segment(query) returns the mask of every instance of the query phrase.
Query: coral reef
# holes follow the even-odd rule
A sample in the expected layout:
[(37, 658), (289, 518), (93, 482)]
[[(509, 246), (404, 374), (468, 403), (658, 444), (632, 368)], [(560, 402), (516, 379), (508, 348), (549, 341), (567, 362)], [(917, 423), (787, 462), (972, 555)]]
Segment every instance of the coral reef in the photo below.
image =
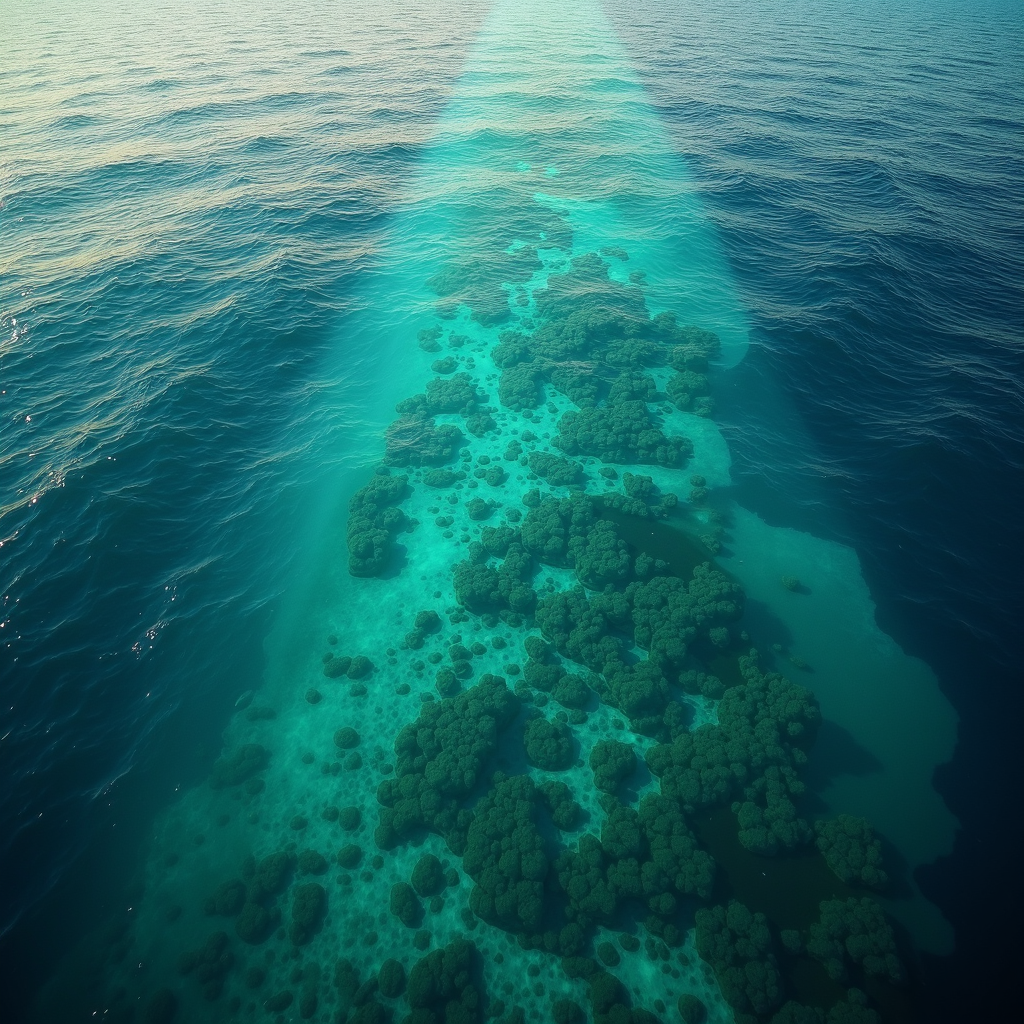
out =
[[(227, 929), (175, 940), (182, 980), (143, 992), (146, 1020), (197, 1019), (194, 1007), (220, 1000), (224, 1020), (259, 1013), (362, 1024), (461, 1024), (550, 1018), (558, 1024), (649, 1024), (674, 1018), (692, 1024), (733, 1015), (748, 1024), (872, 1024), (878, 1017), (858, 988), (828, 1007), (803, 1006), (787, 970), (816, 960), (835, 983), (891, 984), (902, 978), (891, 927), (872, 900), (823, 900), (818, 922), (773, 936), (766, 917), (737, 901), (711, 906), (717, 876), (709, 811), (735, 822), (739, 844), (758, 856), (822, 858), (843, 883), (884, 887), (881, 844), (866, 821), (845, 815), (810, 825), (801, 815), (802, 773), (821, 718), (811, 691), (763, 667), (744, 630), (745, 594), (710, 560), (724, 529), (703, 452), (692, 476), (678, 472), (690, 459), (702, 425), (687, 414), (710, 415), (720, 341), (714, 333), (647, 310), (640, 270), (625, 284), (608, 271), (624, 250), (570, 256), (571, 231), (562, 215), (545, 208), (538, 219), (495, 228), (505, 248), (456, 255), (431, 279), (440, 323), (419, 330), (415, 365), (433, 371), (384, 431), (382, 462), (349, 501), (344, 599), (313, 625), (328, 647), (309, 675), (254, 704), (249, 690), (204, 792), (227, 836), (245, 836), (253, 856), (209, 870), (183, 918)], [(807, 593), (788, 575), (781, 586)]]
[(862, 818), (846, 815), (840, 815), (833, 819), (815, 822), (816, 844), (828, 865), (841, 880), (849, 884), (860, 884), (877, 889), (883, 889), (888, 882), (888, 877), (883, 868), (882, 847), (869, 822)]

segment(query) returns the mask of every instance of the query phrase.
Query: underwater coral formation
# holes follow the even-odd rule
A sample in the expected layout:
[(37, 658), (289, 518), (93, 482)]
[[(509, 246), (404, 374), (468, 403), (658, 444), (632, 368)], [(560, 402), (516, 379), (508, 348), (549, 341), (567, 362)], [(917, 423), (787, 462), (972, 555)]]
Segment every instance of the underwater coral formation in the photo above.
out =
[(881, 842), (875, 835), (870, 823), (864, 819), (849, 815), (840, 815), (833, 819), (815, 822), (816, 844), (828, 865), (843, 882), (858, 883), (872, 888), (883, 889), (889, 880), (884, 870)]
[[(821, 898), (817, 922), (780, 932), (754, 902), (724, 901), (707, 815), (726, 814), (742, 851), (756, 857), (814, 856), (845, 883), (884, 888), (881, 845), (868, 823), (845, 815), (811, 824), (803, 817), (801, 777), (821, 720), (814, 694), (764, 665), (744, 630), (745, 594), (709, 557), (722, 531), (706, 479), (685, 470), (694, 446), (674, 428), (674, 408), (705, 416), (711, 413), (719, 338), (666, 312), (650, 317), (640, 276), (626, 284), (609, 275), (609, 259), (627, 260), (626, 252), (578, 254), (549, 269), (543, 253), (572, 236), (560, 215), (547, 212), (543, 237), (473, 260), (456, 260), (433, 278), (440, 320), (417, 334), (431, 375), (385, 430), (381, 463), (348, 502), (348, 572), (382, 609), (408, 557), (420, 573), (381, 644), (363, 644), (353, 623), (337, 625), (313, 674), (295, 694), (309, 748), (280, 769), (275, 707), (245, 707), (248, 733), (214, 764), (208, 790), (254, 829), (241, 856), (203, 883), (201, 929), (182, 950), (174, 986), (146, 990), (146, 1020), (173, 1021), (191, 991), (235, 1014), (287, 1014), (348, 1024), (441, 1024), (548, 1019), (564, 1024), (700, 1023), (732, 1012), (741, 1024), (869, 1024), (879, 1018), (858, 985), (896, 985), (904, 975), (884, 911), (873, 900)], [(798, 962), (847, 987), (829, 1006), (795, 1001), (791, 971)], [(682, 560), (654, 529), (677, 531), (701, 556)], [(290, 804), (306, 770), (318, 799)], [(657, 981), (644, 988), (622, 981), (642, 976)], [(277, 803), (264, 792), (273, 774)]]

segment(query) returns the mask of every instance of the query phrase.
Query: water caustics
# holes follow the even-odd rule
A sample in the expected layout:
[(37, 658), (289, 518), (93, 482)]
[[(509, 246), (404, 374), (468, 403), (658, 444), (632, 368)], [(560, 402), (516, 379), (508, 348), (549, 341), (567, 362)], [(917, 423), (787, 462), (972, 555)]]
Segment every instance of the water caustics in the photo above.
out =
[[(802, 817), (864, 816), (883, 835), (894, 883), (881, 898), (922, 950), (949, 951), (952, 929), (914, 884), (912, 869), (950, 851), (956, 823), (930, 784), (934, 768), (951, 756), (957, 723), (931, 672), (879, 631), (855, 551), (796, 531), (771, 527), (729, 499), (730, 452), (714, 421), (708, 382), (743, 360), (749, 330), (741, 301), (696, 190), (596, 2), (563, 5), (497, 3), (484, 25), (358, 305), (338, 328), (337, 358), (368, 352), (361, 433), (346, 440), (347, 476), (324, 484), (322, 501), (307, 513), (305, 555), (270, 638), (265, 682), (242, 698), (209, 785), (190, 791), (159, 819), (125, 960), (108, 962), (89, 998), (97, 1011), (127, 1000), (195, 1022), (276, 1010), (310, 1016), (359, 1006), (441, 1012), (447, 999), (545, 1021), (565, 998), (605, 1015), (619, 1002), (665, 1015), (689, 992), (719, 1022), (744, 1009), (766, 1014), (786, 997), (840, 1001), (852, 976), (887, 1008), (885, 936), (874, 967), (791, 950), (791, 961), (821, 974), (805, 991), (794, 968), (746, 990), (696, 952), (693, 909), (711, 899), (715, 856), (719, 887), (806, 944), (813, 923), (787, 864), (819, 883), (824, 862)], [(701, 725), (749, 745), (703, 774), (691, 738)], [(773, 670), (814, 692), (823, 720), (812, 748), (813, 707)], [(466, 938), (477, 948), (479, 984), (452, 981), (469, 956)], [(729, 917), (723, 936), (747, 930), (756, 948), (758, 920)], [(825, 871), (830, 889), (814, 898), (864, 896)], [(636, 748), (636, 766), (613, 741)]]

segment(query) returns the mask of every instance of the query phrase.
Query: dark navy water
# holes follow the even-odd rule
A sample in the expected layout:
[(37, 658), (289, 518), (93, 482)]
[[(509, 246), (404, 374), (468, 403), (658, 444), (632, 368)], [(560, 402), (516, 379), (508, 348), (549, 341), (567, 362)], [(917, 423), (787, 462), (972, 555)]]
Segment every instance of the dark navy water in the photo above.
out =
[[(799, 6), (753, 18), (718, 8), (696, 20), (663, 7), (657, 27), (632, 25), (625, 11), (616, 20), (659, 107), (699, 176), (756, 323), (750, 352), (736, 375), (723, 417), (742, 501), (772, 521), (820, 531), (825, 508), (829, 534), (859, 550), (883, 628), (934, 667), (960, 718), (957, 754), (936, 775), (936, 785), (962, 824), (953, 856), (920, 870), (922, 885), (957, 927), (957, 953), (925, 965), (933, 992), (925, 1020), (1005, 1011), (1005, 984), (1021, 954), (1015, 919), (995, 908), (1020, 905), (1021, 797), (1021, 655), (1024, 450), (1021, 445), (1024, 314), (1020, 189), (1022, 140), (1019, 12), (995, 4), (964, 18), (949, 5), (866, 5), (854, 14), (844, 5)], [(721, 46), (723, 26), (728, 25), (729, 54)]]
[[(0, 304), (4, 335), (0, 363), (4, 423), (2, 443), (2, 760), (5, 782), (0, 800), (5, 988), (25, 998), (25, 976), (38, 985), (68, 944), (62, 921), (72, 916), (80, 929), (103, 911), (135, 860), (152, 809), (211, 763), (236, 692), (258, 682), (269, 612), (286, 584), (286, 569), (301, 555), (297, 513), (350, 456), (338, 440), (360, 432), (359, 394), (375, 357), (352, 347), (332, 358), (334, 326), (352, 302), (353, 282), (368, 269), (447, 91), (479, 13), (466, 7), (457, 31), (416, 7), (389, 15), (346, 17), (340, 31), (328, 11), (308, 21), (301, 7), (252, 19), (225, 5), (190, 11), (171, 4), (127, 17), (116, 5), (38, 9), (13, 4), (3, 15), (12, 57), (3, 73)], [(58, 905), (39, 927), (31, 916), (54, 892)]]
[[(209, 772), (237, 693), (257, 686), (265, 668), (264, 641), (296, 579), (310, 572), (312, 530), (344, 530), (339, 481), (367, 467), (397, 372), (388, 352), (361, 327), (396, 226), (412, 205), (413, 183), (487, 12), (487, 5), (312, 6), (296, 1), (271, 13), (229, 6), (6, 6), (6, 56), (0, 75), (0, 686), (0, 915), (6, 999), (17, 1021), (60, 957), (126, 897), (123, 883), (144, 861), (152, 819), (174, 796)], [(1020, 953), (1020, 759), (1024, 392), (1024, 155), (1024, 14), (1013, 4), (679, 4), (608, 4), (607, 16), (706, 210), (751, 326), (749, 352), (718, 386), (716, 416), (732, 456), (732, 498), (767, 522), (833, 540), (857, 551), (882, 630), (933, 670), (960, 720), (956, 754), (936, 771), (935, 786), (961, 825), (951, 854), (916, 870), (919, 888), (955, 928), (955, 952), (920, 956), (919, 1020), (999, 1019)], [(549, 141), (594, 127), (570, 121), (544, 125)], [(604, 142), (590, 139), (597, 181)], [(522, 46), (529, 53), (531, 17), (523, 13)]]
[(1015, 917), (996, 908), (1021, 905), (1021, 723), (1022, 519), (1024, 500), (1021, 373), (1024, 366), (1024, 288), (1020, 193), (1022, 140), (1019, 10), (985, 5), (966, 19), (950, 5), (798, 5), (753, 16), (716, 6), (701, 17), (663, 5), (656, 25), (633, 25), (628, 11), (615, 18), (646, 82), (701, 181), (757, 327), (722, 414), (742, 500), (771, 521), (820, 531), (825, 508), (830, 535), (857, 548), (878, 607), (879, 622), (904, 648), (931, 663), (960, 716), (957, 754), (936, 773), (936, 785), (962, 825), (953, 854), (920, 871), (923, 890), (943, 908), (958, 930), (954, 957), (928, 961), (928, 1020), (1007, 1013), (1006, 983), (1021, 955)]

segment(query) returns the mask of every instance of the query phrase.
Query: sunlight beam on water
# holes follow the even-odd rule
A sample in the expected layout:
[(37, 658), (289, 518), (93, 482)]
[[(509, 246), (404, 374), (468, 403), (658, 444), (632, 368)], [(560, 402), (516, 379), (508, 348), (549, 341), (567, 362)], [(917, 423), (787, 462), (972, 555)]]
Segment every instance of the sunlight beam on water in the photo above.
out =
[[(417, 330), (433, 322), (438, 294), (428, 283), (437, 268), (470, 252), (481, 258), (489, 245), (521, 244), (515, 225), (533, 228), (539, 208), (568, 222), (572, 230), (572, 255), (624, 249), (629, 261), (610, 260), (612, 278), (628, 282), (630, 273), (641, 272), (650, 313), (673, 309), (681, 321), (713, 329), (723, 340), (721, 371), (739, 363), (746, 352), (748, 323), (734, 281), (685, 162), (676, 151), (598, 4), (584, 1), (568, 6), (497, 3), (481, 29), (408, 192), (406, 207), (395, 219), (357, 312), (340, 329), (339, 357), (348, 361), (353, 346), (376, 355), (377, 379), (368, 379), (362, 411), (368, 434), (350, 453), (356, 468), (374, 462), (394, 402), (420, 389), (432, 359), (413, 345)], [(836, 583), (813, 598), (807, 615), (796, 616), (776, 578), (787, 558), (791, 573), (821, 563), (825, 542), (795, 531), (772, 531), (737, 506), (731, 545), (723, 562), (790, 631), (796, 649), (814, 650), (812, 676), (788, 670), (817, 694), (827, 718), (833, 718), (879, 760), (876, 770), (823, 781), (820, 795), (831, 812), (863, 814), (875, 823), (905, 859), (908, 892), (889, 906), (924, 949), (940, 954), (952, 948), (951, 927), (917, 889), (912, 870), (950, 852), (956, 823), (930, 783), (934, 768), (952, 756), (956, 718), (927, 666), (906, 656), (874, 626), (874, 609), (852, 550), (835, 546)], [(338, 566), (329, 586), (320, 574), (296, 585), (304, 609), (310, 585), (335, 629), (342, 611), (362, 606), (368, 616), (381, 594), (366, 602), (367, 583), (346, 577), (337, 531), (320, 548), (320, 529), (309, 530), (311, 567)], [(679, 426), (713, 457), (700, 462), (699, 471), (719, 487), (729, 484), (729, 451), (711, 422), (700, 420)], [(284, 648), (306, 656), (327, 627), (285, 612), (268, 650), (281, 642), (284, 624), (303, 620), (299, 643), (292, 635)], [(529, 293), (543, 287), (550, 272), (565, 267), (565, 251), (540, 244), (541, 267), (525, 285)], [(470, 337), (485, 340), (509, 324), (483, 325), (461, 313), (456, 323)], [(447, 587), (447, 564), (436, 564), (437, 585)], [(343, 488), (343, 498), (362, 481), (359, 470)], [(287, 658), (278, 670), (292, 680), (295, 664)], [(919, 742), (906, 744), (907, 730), (916, 733)]]

